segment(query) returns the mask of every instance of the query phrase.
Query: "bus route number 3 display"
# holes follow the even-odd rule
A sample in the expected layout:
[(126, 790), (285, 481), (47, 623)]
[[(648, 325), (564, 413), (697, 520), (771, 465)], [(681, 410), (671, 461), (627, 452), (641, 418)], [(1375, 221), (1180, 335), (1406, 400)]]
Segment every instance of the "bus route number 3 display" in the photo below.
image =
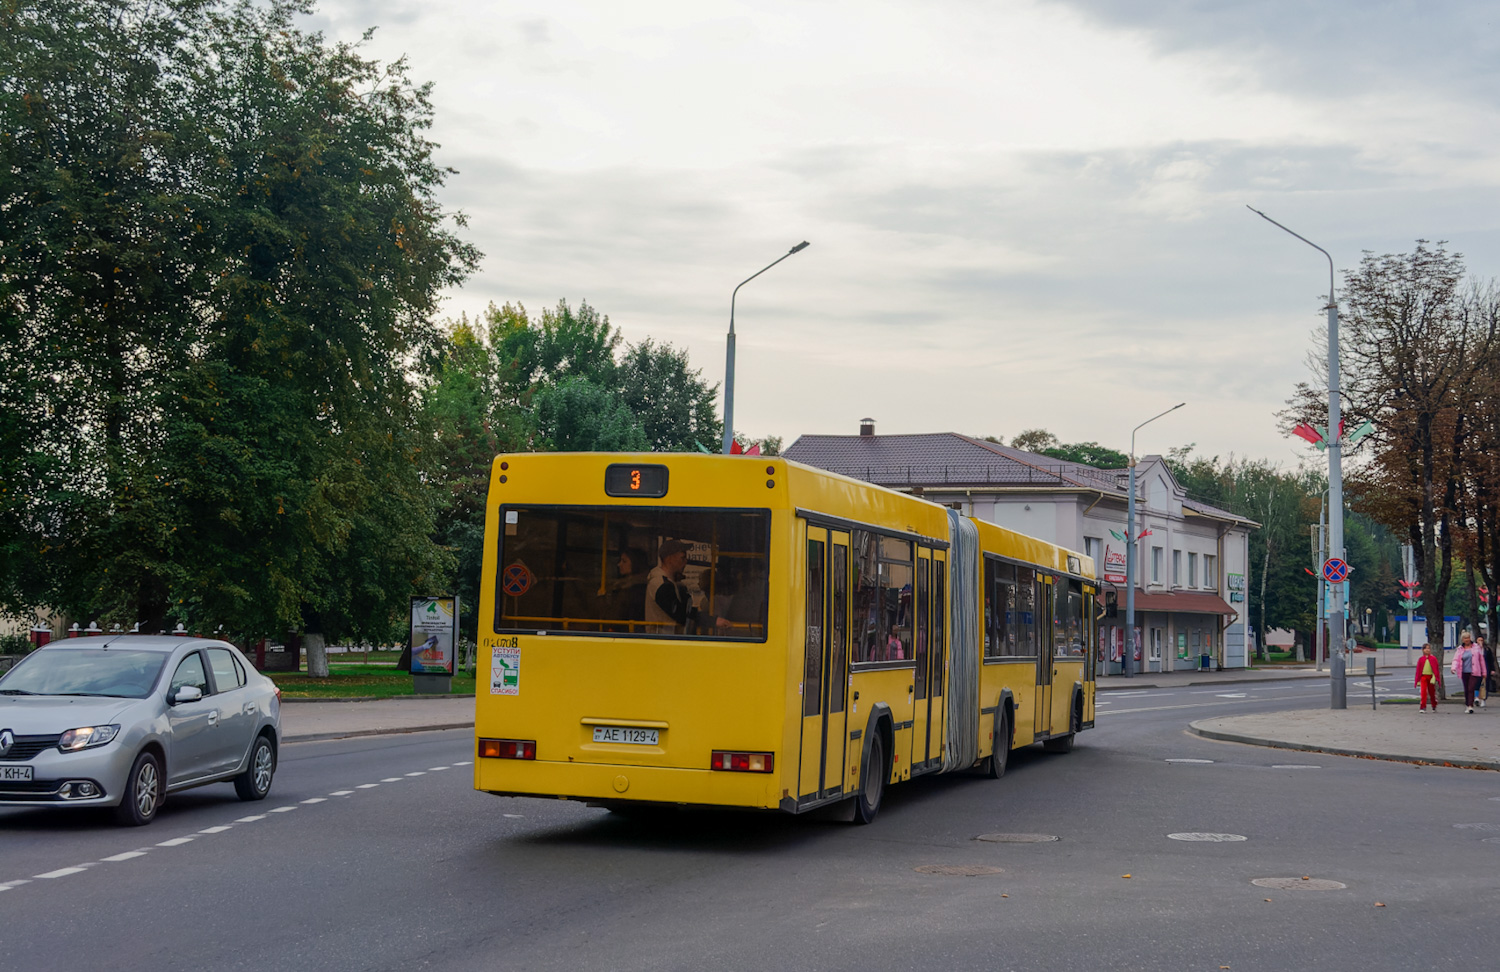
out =
[(637, 465), (616, 463), (608, 466), (605, 475), (605, 494), (614, 497), (631, 497), (660, 498), (666, 496), (668, 485), (668, 468), (663, 465)]

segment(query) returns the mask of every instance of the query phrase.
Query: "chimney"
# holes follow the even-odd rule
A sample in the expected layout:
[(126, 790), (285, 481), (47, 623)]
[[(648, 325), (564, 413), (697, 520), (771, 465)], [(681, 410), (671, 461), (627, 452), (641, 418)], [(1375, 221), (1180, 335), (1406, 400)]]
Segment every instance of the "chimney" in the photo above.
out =
[(874, 418), (864, 418), (860, 420), (859, 433), (860, 437), (874, 437)]

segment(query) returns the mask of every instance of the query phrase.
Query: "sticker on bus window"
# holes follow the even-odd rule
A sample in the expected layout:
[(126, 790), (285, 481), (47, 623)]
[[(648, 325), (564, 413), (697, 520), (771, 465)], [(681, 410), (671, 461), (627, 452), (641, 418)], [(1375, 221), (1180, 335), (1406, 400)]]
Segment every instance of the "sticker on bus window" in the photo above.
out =
[(520, 649), (495, 647), (492, 651), (491, 695), (509, 695), (514, 696), (519, 694), (519, 671)]
[(510, 596), (517, 597), (524, 595), (529, 589), (533, 582), (533, 576), (529, 569), (519, 561), (506, 567), (502, 573), (501, 586), (504, 593)]

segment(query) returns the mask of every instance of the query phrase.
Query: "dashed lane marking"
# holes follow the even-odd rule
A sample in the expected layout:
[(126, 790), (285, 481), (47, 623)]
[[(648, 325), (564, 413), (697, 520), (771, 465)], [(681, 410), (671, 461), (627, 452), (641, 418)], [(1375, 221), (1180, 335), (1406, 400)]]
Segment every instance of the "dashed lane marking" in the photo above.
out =
[(415, 777), (425, 775), (425, 771), (416, 771), (405, 774), (408, 777)]
[(86, 871), (88, 867), (82, 866), (74, 866), (62, 868), (33, 876), (36, 879), (55, 879)]
[(368, 783), (364, 784), (361, 784), (356, 787), (356, 789), (366, 789), (378, 787), (381, 784), (375, 783)]
[(449, 766), (438, 766), (436, 767), (430, 767), (429, 771), (433, 772), (444, 771), (450, 768)]
[(325, 802), (327, 798), (321, 797), (315, 797), (300, 801), (301, 803), (310, 805)]
[(1272, 768), (1279, 769), (1294, 770), (1317, 769), (1321, 769), (1321, 765), (1307, 764), (1273, 764)]
[(1210, 759), (1190, 758), (1168, 758), (1163, 761), (1178, 764), (1212, 764), (1214, 761)]
[(389, 783), (401, 781), (404, 778), (398, 777), (393, 777), (389, 778), (384, 778), (379, 782), (385, 783)]
[(193, 841), (194, 837), (180, 837), (156, 843), (157, 847), (176, 847)]
[(0, 891), (10, 890), (25, 884), (30, 883), (30, 879), (17, 879), (6, 882), (0, 883)]
[(341, 797), (350, 795), (355, 791), (351, 790), (332, 791), (328, 796), (335, 797)]
[(200, 830), (198, 833), (208, 835), (222, 833), (232, 829), (231, 826), (225, 825), (219, 825)]
[(114, 855), (107, 857), (101, 858), (101, 862), (120, 862), (147, 855), (147, 850), (134, 850)]
[(293, 811), (297, 809), (297, 806), (285, 806), (274, 808), (269, 811), (271, 813), (281, 813)]
[(233, 822), (237, 823), (249, 823), (265, 819), (266, 814), (261, 814), (238, 818)]
[(452, 764), (455, 766), (467, 766), (472, 765), (472, 761), (459, 761)]

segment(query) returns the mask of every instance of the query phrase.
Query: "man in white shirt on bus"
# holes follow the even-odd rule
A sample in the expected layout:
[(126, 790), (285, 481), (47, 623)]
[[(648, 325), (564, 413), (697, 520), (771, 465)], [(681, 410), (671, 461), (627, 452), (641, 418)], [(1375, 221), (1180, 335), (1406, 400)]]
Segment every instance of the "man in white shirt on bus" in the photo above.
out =
[(650, 633), (663, 634), (684, 633), (692, 609), (692, 596), (684, 579), (689, 544), (681, 540), (669, 539), (661, 544), (658, 551), (658, 565), (649, 572), (646, 585), (645, 619)]

